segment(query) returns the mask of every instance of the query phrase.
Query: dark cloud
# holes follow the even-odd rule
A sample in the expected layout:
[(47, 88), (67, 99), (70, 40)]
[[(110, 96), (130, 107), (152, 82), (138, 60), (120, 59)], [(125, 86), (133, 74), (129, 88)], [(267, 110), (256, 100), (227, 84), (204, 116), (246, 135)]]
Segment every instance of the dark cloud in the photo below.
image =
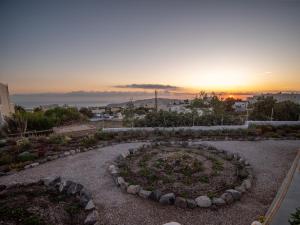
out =
[(130, 84), (128, 85), (119, 85), (114, 87), (121, 88), (128, 88), (145, 89), (151, 89), (168, 90), (176, 90), (180, 88), (176, 86), (167, 85), (155, 84)]

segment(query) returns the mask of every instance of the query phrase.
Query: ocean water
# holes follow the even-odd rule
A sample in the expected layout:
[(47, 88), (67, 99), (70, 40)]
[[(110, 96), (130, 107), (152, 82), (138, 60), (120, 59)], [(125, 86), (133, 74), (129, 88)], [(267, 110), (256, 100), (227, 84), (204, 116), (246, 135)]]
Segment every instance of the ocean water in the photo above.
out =
[(31, 97), (27, 96), (11, 96), (11, 100), (14, 104), (22, 106), (26, 108), (27, 109), (31, 109), (36, 107), (54, 104), (57, 104), (61, 106), (63, 105), (67, 105), (76, 107), (81, 108), (79, 107), (98, 106), (105, 106), (112, 103), (120, 103), (118, 102), (122, 99), (104, 99), (92, 97), (74, 97), (62, 96), (58, 97), (42, 96), (38, 97), (38, 96)]
[[(154, 98), (154, 95), (150, 93), (130, 93), (126, 92), (122, 93), (115, 92), (101, 93), (80, 93), (54, 94), (19, 94), (11, 95), (11, 100), (14, 104), (22, 106), (28, 109), (32, 109), (36, 107), (54, 104), (63, 105), (67, 105), (76, 107), (101, 106), (105, 106), (109, 104), (116, 103), (121, 103), (126, 102), (132, 100), (138, 100), (145, 99)], [(159, 94), (158, 98), (181, 99), (190, 99), (194, 98), (194, 95), (190, 96), (184, 95), (172, 95), (168, 93), (162, 93), (164, 94)], [(237, 95), (233, 97), (245, 99), (251, 95)], [(229, 97), (224, 95), (224, 98)]]

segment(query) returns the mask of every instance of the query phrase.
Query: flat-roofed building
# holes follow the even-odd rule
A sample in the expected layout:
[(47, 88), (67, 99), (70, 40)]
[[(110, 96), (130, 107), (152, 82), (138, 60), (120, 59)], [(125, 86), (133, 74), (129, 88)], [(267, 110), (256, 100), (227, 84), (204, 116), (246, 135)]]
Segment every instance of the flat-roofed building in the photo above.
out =
[(13, 112), (14, 114), (14, 103), (13, 105), (10, 101), (9, 94), (8, 85), (7, 85), (0, 83), (0, 124), (3, 124), (5, 117), (10, 116)]

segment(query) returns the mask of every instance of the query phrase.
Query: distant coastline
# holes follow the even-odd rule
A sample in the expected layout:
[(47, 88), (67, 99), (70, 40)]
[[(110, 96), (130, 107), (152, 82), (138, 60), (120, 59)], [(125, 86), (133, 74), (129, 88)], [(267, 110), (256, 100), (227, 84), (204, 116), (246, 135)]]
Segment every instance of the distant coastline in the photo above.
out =
[[(23, 106), (28, 109), (31, 109), (40, 106), (50, 105), (54, 104), (63, 105), (67, 105), (76, 107), (101, 106), (105, 106), (111, 104), (117, 104), (127, 102), (131, 100), (138, 100), (149, 99), (154, 97), (153, 93), (149, 92), (83, 92), (79, 92), (61, 93), (51, 93), (29, 94), (15, 94), (11, 95), (11, 100), (14, 104)], [(179, 93), (163, 92), (159, 93), (159, 97), (169, 99), (191, 99), (195, 97), (195, 94), (185, 93)], [(248, 93), (243, 94), (234, 94), (234, 97), (244, 99), (254, 96)], [(224, 93), (220, 95), (225, 98), (231, 96), (230, 94)]]

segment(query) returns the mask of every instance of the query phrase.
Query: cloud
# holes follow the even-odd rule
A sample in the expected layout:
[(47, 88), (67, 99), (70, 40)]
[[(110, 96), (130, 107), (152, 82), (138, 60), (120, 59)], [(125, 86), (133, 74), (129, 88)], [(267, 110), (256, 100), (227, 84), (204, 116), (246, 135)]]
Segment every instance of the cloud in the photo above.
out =
[(170, 85), (154, 84), (131, 84), (127, 85), (118, 85), (113, 87), (120, 88), (127, 88), (144, 89), (151, 89), (168, 90), (178, 90), (180, 87)]

